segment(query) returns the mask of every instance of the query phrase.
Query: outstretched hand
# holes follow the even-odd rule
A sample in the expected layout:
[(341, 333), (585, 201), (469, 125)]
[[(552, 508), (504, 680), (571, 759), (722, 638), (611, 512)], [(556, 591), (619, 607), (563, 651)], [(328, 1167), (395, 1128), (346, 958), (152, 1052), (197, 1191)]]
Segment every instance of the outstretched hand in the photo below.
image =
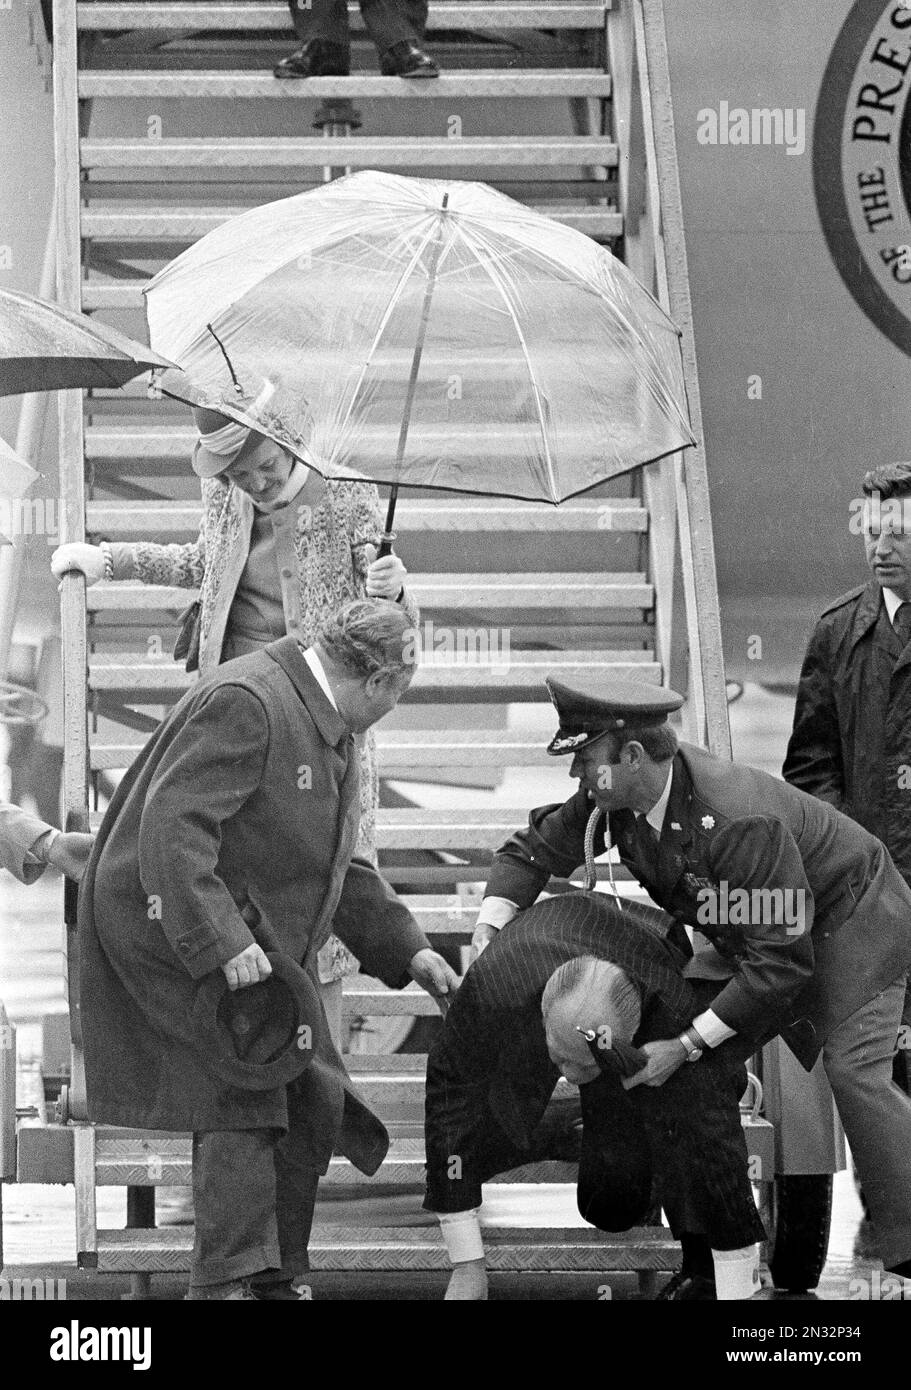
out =
[(630, 1077), (623, 1079), (622, 1084), (626, 1090), (642, 1084), (654, 1087), (661, 1085), (673, 1075), (686, 1060), (686, 1052), (680, 1040), (676, 1038), (645, 1043), (640, 1046), (640, 1050), (648, 1057), (647, 1065), (640, 1071)]
[(445, 1015), (452, 997), (458, 988), (460, 981), (458, 976), (441, 955), (431, 949), (425, 948), (416, 953), (409, 963), (408, 972), (421, 987), (437, 1001), (441, 1012)]

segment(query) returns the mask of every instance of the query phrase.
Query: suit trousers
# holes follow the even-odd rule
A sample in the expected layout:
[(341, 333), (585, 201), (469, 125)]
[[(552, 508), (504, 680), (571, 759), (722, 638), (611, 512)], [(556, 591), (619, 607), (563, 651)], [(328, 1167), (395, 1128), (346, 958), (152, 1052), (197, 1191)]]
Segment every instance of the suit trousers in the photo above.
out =
[[(427, 20), (428, 0), (360, 0), (360, 7), (369, 36), (381, 54), (392, 45), (400, 41), (415, 42), (423, 40)], [(295, 30), (302, 44), (314, 39), (333, 43), (345, 48), (349, 47), (348, 13), (346, 0), (310, 0), (310, 4), (297, 0), (288, 0)]]
[(307, 1253), (319, 1178), (302, 1144), (299, 1123), (302, 1113), (292, 1084), (288, 1089), (289, 1128), (286, 1134), (272, 1129), (200, 1132), (193, 1135), (193, 1195), (195, 1214), (195, 1240), (191, 1266), (191, 1284), (201, 1286), (239, 1280), (270, 1271), (291, 1277), (309, 1270)]
[[(634, 1102), (649, 1144), (655, 1176), (656, 1197), (664, 1210), (674, 1236), (702, 1235), (715, 1250), (736, 1249), (766, 1239), (749, 1176), (747, 1147), (741, 1123), (739, 1103), (747, 1084), (745, 1061), (754, 1049), (745, 1039), (736, 1037), (708, 1051), (694, 1064), (686, 1062), (658, 1088), (641, 1085), (626, 1093)], [(665, 1039), (677, 1035), (659, 1007), (640, 1031), (636, 1042)], [(689, 979), (698, 1013), (708, 1007), (723, 983), (715, 980)]]
[(908, 978), (905, 974), (833, 1029), (823, 1048), (823, 1063), (875, 1228), (880, 1254), (887, 1269), (911, 1258), (911, 1098), (893, 1081), (893, 1068), (903, 1016)]

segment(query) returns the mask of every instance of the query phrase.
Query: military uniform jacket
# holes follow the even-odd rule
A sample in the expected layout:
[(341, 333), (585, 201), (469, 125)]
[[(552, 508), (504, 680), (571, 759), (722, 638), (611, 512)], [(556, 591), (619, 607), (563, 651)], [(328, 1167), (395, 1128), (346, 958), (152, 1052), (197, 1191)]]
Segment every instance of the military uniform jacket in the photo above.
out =
[[(394, 988), (406, 984), (408, 962), (429, 944), (411, 914), (368, 863), (352, 858), (358, 822), (358, 756), (354, 741), (316, 681), (295, 639), (285, 638), (255, 653), (226, 664), (188, 691), (142, 751), (112, 797), (79, 892), (81, 1012), (90, 1118), (111, 1124), (174, 1130), (286, 1129), (287, 1090), (245, 1091), (224, 1082), (190, 1018), (198, 981), (256, 941), (265, 949), (284, 952), (315, 974), (316, 952), (334, 929), (372, 973)], [(313, 1062), (294, 1084), (308, 1115), (308, 1158), (322, 1172), (335, 1148), (367, 1171), (378, 1168), (389, 1142), (385, 1130), (357, 1095), (323, 1026)]]
[[(722, 761), (692, 746), (682, 745), (674, 760), (672, 785), (660, 841), (646, 860), (637, 845), (633, 812), (611, 813), (608, 830), (624, 862), (661, 908), (707, 937), (729, 977), (711, 1006), (730, 1028), (760, 1041), (780, 1031), (805, 1067), (811, 1068), (830, 1030), (911, 967), (911, 893), (881, 842), (828, 804), (760, 771)], [(566, 877), (584, 861), (584, 833), (593, 804), (582, 789), (566, 802), (533, 810), (527, 828), (513, 836), (496, 854), (486, 892), (529, 907), (552, 875)], [(605, 852), (604, 826), (595, 839), (595, 854)], [(698, 957), (687, 968), (687, 974), (705, 974)]]

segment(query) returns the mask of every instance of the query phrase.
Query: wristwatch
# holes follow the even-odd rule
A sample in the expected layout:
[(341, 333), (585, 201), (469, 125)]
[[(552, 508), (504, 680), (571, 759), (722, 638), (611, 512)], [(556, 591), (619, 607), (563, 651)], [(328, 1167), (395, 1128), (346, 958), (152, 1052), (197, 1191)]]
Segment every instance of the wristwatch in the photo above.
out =
[(704, 1046), (701, 1042), (697, 1042), (694, 1036), (689, 1031), (685, 1031), (679, 1035), (679, 1040), (683, 1045), (686, 1050), (686, 1060), (692, 1063), (696, 1062), (703, 1056)]

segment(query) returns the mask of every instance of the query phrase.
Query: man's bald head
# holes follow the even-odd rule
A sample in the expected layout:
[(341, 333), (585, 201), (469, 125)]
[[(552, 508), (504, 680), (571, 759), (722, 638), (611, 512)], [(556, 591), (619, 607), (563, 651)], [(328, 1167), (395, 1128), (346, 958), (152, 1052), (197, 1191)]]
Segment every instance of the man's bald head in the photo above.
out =
[(578, 956), (565, 963), (550, 976), (543, 993), (541, 1005), (549, 1054), (567, 1080), (580, 1085), (595, 1079), (599, 1070), (586, 1041), (579, 1029), (600, 1031), (605, 1028), (610, 1032), (600, 1034), (609, 1046), (612, 1037), (629, 1042), (637, 1030), (641, 1019), (641, 1000), (639, 990), (622, 969), (612, 962), (589, 956)]

